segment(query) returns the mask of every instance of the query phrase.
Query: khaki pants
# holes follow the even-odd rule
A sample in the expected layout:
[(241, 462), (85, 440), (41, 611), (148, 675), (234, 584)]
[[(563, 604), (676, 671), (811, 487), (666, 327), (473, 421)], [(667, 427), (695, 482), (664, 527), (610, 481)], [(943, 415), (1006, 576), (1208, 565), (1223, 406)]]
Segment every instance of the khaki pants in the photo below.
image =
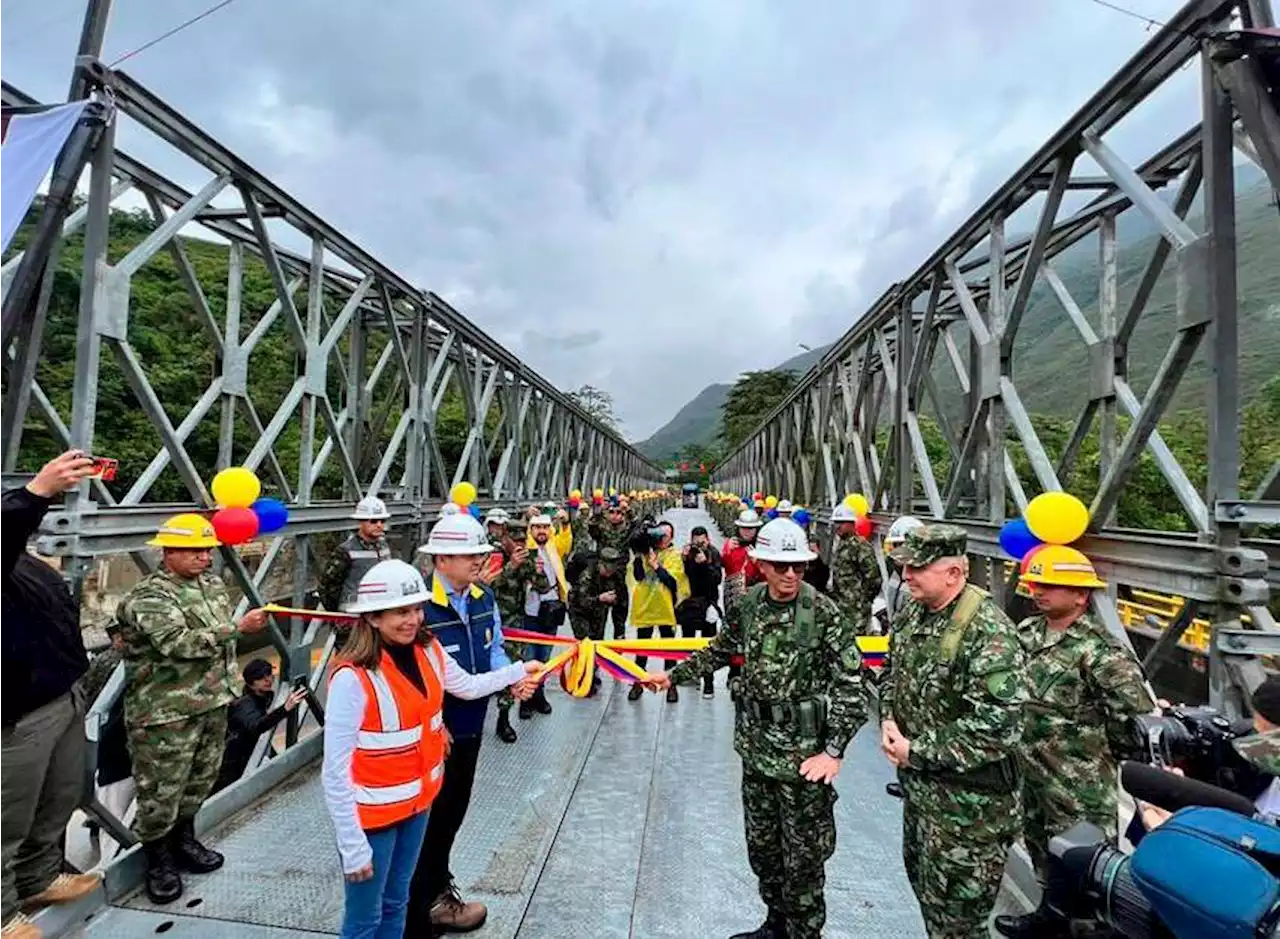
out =
[(84, 732), (85, 704), (83, 692), (78, 684), (68, 693), (20, 718), (13, 726), (4, 726), (0, 762), (1, 793), (0, 798), (0, 836), (3, 870), (3, 919), (7, 921), (17, 910), (21, 901), (45, 890), (59, 874), (63, 857), (63, 838), (70, 818), (84, 791), (86, 744)]

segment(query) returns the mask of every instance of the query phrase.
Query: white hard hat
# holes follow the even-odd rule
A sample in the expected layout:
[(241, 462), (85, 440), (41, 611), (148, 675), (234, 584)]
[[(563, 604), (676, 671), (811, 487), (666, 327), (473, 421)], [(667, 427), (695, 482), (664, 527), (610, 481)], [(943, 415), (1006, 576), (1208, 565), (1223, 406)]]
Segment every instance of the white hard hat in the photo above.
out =
[(432, 528), (428, 536), (427, 543), (418, 549), (420, 553), (431, 555), (466, 555), (489, 554), (492, 550), (485, 527), (469, 514), (455, 513), (441, 518)]
[(493, 508), (488, 511), (484, 518), (485, 524), (497, 524), (506, 525), (510, 520), (506, 511), (500, 508)]
[(884, 540), (887, 545), (902, 544), (910, 532), (923, 527), (924, 523), (916, 517), (907, 515), (900, 517), (893, 522), (885, 536)]
[(429, 593), (422, 575), (411, 565), (400, 559), (389, 559), (378, 562), (366, 571), (359, 581), (355, 598), (343, 605), (346, 612), (356, 614), (376, 612), (423, 604), (429, 599)]
[(739, 514), (735, 522), (735, 526), (739, 528), (759, 528), (763, 524), (759, 516), (754, 510), (746, 509)]
[(373, 496), (369, 496), (359, 500), (351, 517), (354, 520), (387, 520), (391, 517), (383, 500)]
[(797, 523), (787, 518), (775, 518), (762, 527), (756, 538), (755, 545), (749, 553), (755, 560), (786, 562), (805, 562), (814, 560), (817, 556), (809, 547), (807, 535)]
[(793, 505), (791, 501), (786, 499), (782, 499), (777, 504), (775, 508), (777, 513), (780, 514), (789, 513), (793, 511)]
[(552, 525), (552, 520), (547, 514), (538, 514), (531, 518), (528, 523), (529, 526), (537, 526), (539, 525), (548, 526)]
[(446, 502), (441, 506), (440, 513), (440, 518), (461, 514), (462, 510), (460, 506), (452, 502)]
[(857, 521), (857, 516), (853, 509), (847, 505), (841, 503), (834, 508), (831, 515), (831, 519), (832, 523), (845, 523)]

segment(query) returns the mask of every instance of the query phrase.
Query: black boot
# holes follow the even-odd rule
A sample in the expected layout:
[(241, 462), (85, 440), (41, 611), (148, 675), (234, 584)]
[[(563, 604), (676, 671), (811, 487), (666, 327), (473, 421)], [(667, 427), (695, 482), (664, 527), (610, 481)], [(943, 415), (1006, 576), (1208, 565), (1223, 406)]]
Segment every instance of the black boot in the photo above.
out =
[(498, 712), (498, 717), (496, 727), (496, 733), (499, 739), (506, 743), (510, 744), (516, 742), (518, 738), (516, 732), (510, 723), (510, 708), (501, 708)]
[(531, 718), (533, 714), (532, 706), (530, 701), (526, 700), (527, 701), (521, 701), (518, 706), (518, 716), (520, 720), (527, 720)]
[(714, 676), (707, 676), (703, 682), (702, 696), (705, 698), (713, 698), (715, 694), (714, 685)]
[(194, 837), (194, 818), (180, 819), (169, 837), (173, 859), (182, 870), (193, 873), (208, 873), (219, 869), (224, 863), (223, 855), (206, 847)]
[(546, 698), (545, 689), (540, 685), (530, 699), (529, 703), (536, 712), (544, 715), (548, 715), (552, 713), (552, 707)]
[(179, 873), (174, 864), (168, 840), (163, 839), (156, 841), (142, 843), (146, 862), (145, 882), (146, 892), (152, 903), (159, 904), (167, 904), (176, 900), (183, 894), (183, 883)]
[(1047, 939), (1060, 935), (1061, 931), (1055, 927), (1059, 924), (1049, 912), (1043, 901), (1036, 910), (1028, 914), (1020, 915), (999, 915), (994, 918), (995, 931), (1009, 939)]
[(787, 931), (785, 920), (780, 914), (770, 911), (764, 923), (753, 931), (735, 934), (729, 939), (786, 939)]
[(628, 701), (635, 701), (640, 699), (644, 692), (644, 688), (641, 684), (637, 683), (631, 686), (627, 696)]

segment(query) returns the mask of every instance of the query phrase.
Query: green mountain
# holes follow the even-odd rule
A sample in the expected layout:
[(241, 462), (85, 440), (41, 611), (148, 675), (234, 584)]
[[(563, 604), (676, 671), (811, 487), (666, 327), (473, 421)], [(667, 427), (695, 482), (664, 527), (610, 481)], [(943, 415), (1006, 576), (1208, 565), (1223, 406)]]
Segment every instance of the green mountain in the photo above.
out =
[[(1242, 403), (1247, 403), (1267, 379), (1280, 372), (1280, 222), (1274, 194), (1262, 173), (1250, 164), (1237, 167), (1237, 197), (1240, 378)], [(1073, 419), (1087, 398), (1088, 352), (1060, 305), (1041, 280), (1034, 289), (1016, 341), (1016, 382), (1029, 411)], [(1136, 330), (1130, 346), (1130, 383), (1140, 398), (1168, 348), (1175, 325), (1175, 265), (1169, 260)], [(715, 442), (721, 426), (721, 410), (731, 385), (713, 384), (705, 388), (652, 437), (636, 446), (649, 457), (663, 461), (687, 445), (709, 446)], [(1137, 211), (1121, 215), (1117, 229), (1119, 315), (1122, 319), (1158, 237), (1154, 225)], [(1054, 260), (1055, 269), (1086, 316), (1097, 327), (1098, 270), (1096, 238), (1086, 238)], [(1191, 366), (1171, 406), (1171, 410), (1202, 405), (1209, 372), (1202, 352)], [(935, 358), (936, 375), (942, 397), (960, 403), (955, 376), (944, 354)], [(830, 346), (825, 346), (782, 362), (777, 368), (805, 373)], [(1189, 225), (1199, 231), (1203, 225), (1198, 202), (1187, 217)], [(1160, 196), (1172, 202), (1173, 191), (1165, 190)]]
[[(673, 418), (650, 437), (635, 445), (643, 454), (657, 461), (671, 460), (673, 454), (682, 451), (686, 446), (710, 447), (715, 444), (720, 432), (723, 406), (731, 386), (727, 384), (713, 384), (704, 388), (689, 402), (681, 408)], [(801, 376), (812, 367), (830, 346), (828, 345), (801, 353), (773, 367), (778, 370), (792, 370)]]

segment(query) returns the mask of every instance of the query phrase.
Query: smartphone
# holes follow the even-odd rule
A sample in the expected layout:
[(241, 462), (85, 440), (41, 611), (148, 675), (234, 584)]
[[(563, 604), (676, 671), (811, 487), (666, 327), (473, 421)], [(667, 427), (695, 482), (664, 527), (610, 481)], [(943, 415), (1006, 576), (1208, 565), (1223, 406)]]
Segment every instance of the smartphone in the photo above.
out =
[(118, 460), (113, 458), (94, 456), (87, 457), (93, 462), (93, 473), (88, 477), (99, 479), (105, 482), (109, 482), (115, 479), (118, 466)]
[(294, 678), (292, 682), (292, 686), (293, 690), (309, 690), (309, 682), (308, 677), (304, 675), (301, 675)]

